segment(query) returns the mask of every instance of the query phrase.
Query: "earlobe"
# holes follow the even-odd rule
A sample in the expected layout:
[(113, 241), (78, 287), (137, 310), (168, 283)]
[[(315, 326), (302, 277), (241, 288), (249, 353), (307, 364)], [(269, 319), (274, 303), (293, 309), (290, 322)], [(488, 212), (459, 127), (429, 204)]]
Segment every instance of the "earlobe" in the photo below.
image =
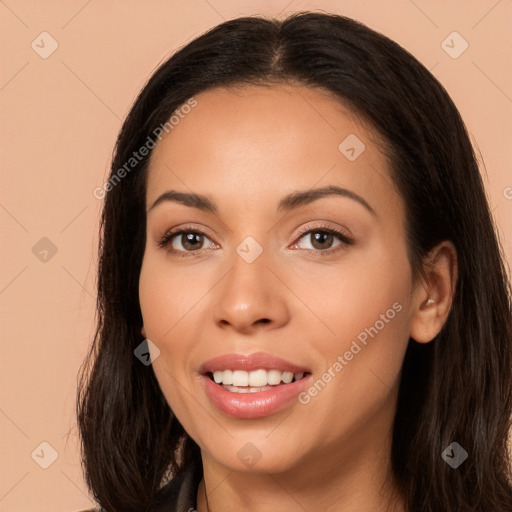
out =
[(142, 336), (146, 339), (147, 338), (144, 326), (142, 326), (141, 331)]
[(417, 285), (413, 294), (410, 331), (410, 337), (420, 343), (427, 343), (433, 340), (441, 330), (449, 315), (454, 298), (458, 275), (457, 268), (457, 254), (454, 245), (448, 241), (443, 241), (430, 252), (424, 263), (424, 278)]

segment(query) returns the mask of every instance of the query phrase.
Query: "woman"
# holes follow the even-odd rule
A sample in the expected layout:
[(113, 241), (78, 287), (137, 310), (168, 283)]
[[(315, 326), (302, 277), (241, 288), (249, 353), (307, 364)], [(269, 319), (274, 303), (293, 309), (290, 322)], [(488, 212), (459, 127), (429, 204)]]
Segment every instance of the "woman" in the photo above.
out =
[(109, 180), (97, 192), (104, 196), (98, 290), (99, 321), (94, 343), (83, 370), (77, 408), (87, 484), (104, 511), (334, 510), (339, 511), (512, 511), (511, 464), (507, 444), (512, 408), (512, 331), (510, 289), (477, 164), (464, 124), (445, 90), (419, 62), (397, 44), (357, 22), (334, 14), (300, 13), (282, 21), (245, 17), (221, 24), (182, 48), (156, 71), (138, 97), (120, 132)]

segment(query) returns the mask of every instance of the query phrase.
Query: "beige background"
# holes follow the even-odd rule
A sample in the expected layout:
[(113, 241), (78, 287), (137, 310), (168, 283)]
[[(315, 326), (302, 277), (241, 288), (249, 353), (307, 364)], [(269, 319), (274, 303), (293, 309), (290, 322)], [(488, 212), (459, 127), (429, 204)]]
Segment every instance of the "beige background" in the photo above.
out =
[[(0, 399), (0, 511), (74, 511), (92, 505), (82, 479), (77, 449), (74, 413), (76, 374), (93, 334), (97, 229), (101, 202), (93, 197), (92, 190), (103, 183), (117, 132), (135, 96), (152, 71), (170, 53), (213, 25), (240, 15), (284, 15), (298, 10), (319, 9), (355, 17), (396, 40), (423, 62), (446, 87), (460, 110), (487, 168), (486, 186), (508, 259), (512, 262), (512, 78), (509, 70), (512, 59), (512, 0), (446, 1), (407, 0), (385, 1), (303, 1), (299, 0), (253, 1), (218, 0), (136, 1), (30, 1), (0, 0), (2, 60), (0, 73), (1, 157), (0, 221), (2, 233), (0, 300), (2, 329)], [(455, 30), (470, 44), (456, 60), (446, 53), (441, 43)], [(51, 462), (49, 447), (38, 448), (41, 442), (48, 442), (59, 456), (46, 470), (38, 464)], [(39, 55), (52, 49), (50, 37), (40, 33), (47, 31), (59, 46), (46, 60)], [(452, 53), (461, 49), (463, 41), (456, 38), (452, 44)], [(48, 238), (57, 251), (54, 255), (50, 246)]]

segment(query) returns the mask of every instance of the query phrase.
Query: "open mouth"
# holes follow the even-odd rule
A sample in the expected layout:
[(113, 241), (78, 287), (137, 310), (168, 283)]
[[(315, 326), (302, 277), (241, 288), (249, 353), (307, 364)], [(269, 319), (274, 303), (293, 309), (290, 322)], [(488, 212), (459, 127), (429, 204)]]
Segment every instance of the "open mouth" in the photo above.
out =
[(287, 385), (302, 380), (311, 374), (308, 372), (296, 373), (274, 369), (264, 369), (263, 368), (250, 371), (225, 369), (206, 373), (209, 379), (226, 390), (235, 393), (255, 393), (269, 390), (278, 387)]
[(228, 416), (244, 419), (253, 419), (269, 416), (297, 403), (297, 397), (309, 384), (313, 377), (311, 367), (306, 366), (302, 363), (292, 362), (271, 354), (262, 352), (258, 352), (247, 355), (241, 354), (226, 354), (210, 359), (198, 368), (204, 390), (213, 405), (220, 411)]

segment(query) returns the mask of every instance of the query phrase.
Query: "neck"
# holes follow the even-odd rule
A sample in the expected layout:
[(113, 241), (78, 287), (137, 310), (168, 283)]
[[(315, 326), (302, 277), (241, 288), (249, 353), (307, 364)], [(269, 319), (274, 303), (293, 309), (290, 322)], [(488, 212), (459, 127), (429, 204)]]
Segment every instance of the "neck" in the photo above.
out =
[(263, 472), (236, 472), (219, 465), (208, 456), (203, 454), (204, 477), (199, 486), (197, 512), (233, 512), (241, 510), (249, 512), (288, 512), (292, 510), (323, 510), (327, 512), (382, 512), (386, 511), (405, 512), (402, 498), (397, 491), (391, 471), (390, 460), (391, 437), (389, 432), (384, 443), (378, 435), (373, 443), (366, 439), (352, 439), (348, 446), (342, 448), (327, 446), (321, 451), (302, 458), (297, 466), (281, 473)]

